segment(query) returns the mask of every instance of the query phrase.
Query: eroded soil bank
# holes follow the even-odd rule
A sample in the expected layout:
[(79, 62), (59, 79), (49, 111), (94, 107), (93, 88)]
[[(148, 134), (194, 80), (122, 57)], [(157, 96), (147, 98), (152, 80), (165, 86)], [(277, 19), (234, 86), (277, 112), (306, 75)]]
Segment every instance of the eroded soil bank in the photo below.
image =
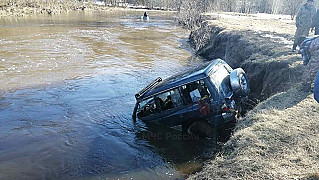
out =
[(294, 84), (299, 83), (304, 68), (301, 61), (300, 55), (290, 52), (290, 44), (291, 46), (293, 36), (288, 34), (279, 34), (272, 32), (268, 32), (248, 30), (237, 30), (234, 28), (226, 27), (212, 23), (211, 24), (207, 24), (191, 33), (190, 37), (190, 41), (194, 46), (197, 52), (197, 54), (208, 60), (211, 60), (217, 58), (222, 58), (234, 68), (241, 67), (247, 72), (251, 87), (251, 99), (260, 100), (264, 100), (275, 93), (287, 90)]
[(242, 17), (238, 15), (218, 15), (208, 16), (205, 25), (190, 34), (190, 40), (199, 55), (209, 60), (217, 58), (222, 58), (234, 68), (241, 67), (247, 72), (251, 87), (251, 108), (256, 103), (263, 101), (238, 122), (233, 135), (223, 148), (221, 152), (206, 163), (201, 171), (189, 177), (191, 179), (296, 179), (318, 179), (319, 160), (318, 156), (319, 150), (318, 122), (319, 110), (318, 104), (313, 100), (313, 96), (309, 93), (305, 93), (300, 90), (301, 77), (304, 68), (300, 55), (290, 52), (294, 29), (293, 21), (284, 20), (280, 17), (262, 18), (256, 17)]

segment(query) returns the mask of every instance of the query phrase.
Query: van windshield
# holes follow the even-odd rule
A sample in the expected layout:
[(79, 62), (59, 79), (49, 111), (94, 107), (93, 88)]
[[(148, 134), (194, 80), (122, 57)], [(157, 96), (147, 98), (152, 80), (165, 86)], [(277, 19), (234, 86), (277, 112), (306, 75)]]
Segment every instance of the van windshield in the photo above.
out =
[(156, 105), (154, 98), (151, 98), (147, 99), (139, 103), (138, 112), (137, 110), (137, 115), (139, 118), (148, 116), (156, 113), (157, 112)]
[(218, 67), (210, 76), (210, 78), (211, 80), (218, 90), (218, 91), (222, 92), (225, 97), (227, 97), (231, 95), (230, 83), (229, 78), (229, 73), (227, 69), (223, 66), (218, 66)]

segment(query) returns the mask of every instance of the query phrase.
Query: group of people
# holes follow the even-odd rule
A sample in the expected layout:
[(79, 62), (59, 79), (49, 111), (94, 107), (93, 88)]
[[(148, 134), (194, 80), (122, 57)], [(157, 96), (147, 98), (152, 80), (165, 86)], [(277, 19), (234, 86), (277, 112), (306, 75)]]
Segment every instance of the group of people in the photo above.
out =
[[(296, 17), (296, 24), (297, 30), (296, 30), (294, 43), (292, 48), (292, 52), (296, 50), (297, 46), (299, 46), (299, 52), (303, 57), (304, 64), (306, 68), (303, 74), (303, 80), (302, 87), (305, 92), (311, 91), (311, 86), (315, 78), (316, 74), (319, 70), (319, 36), (316, 36), (311, 38), (307, 38), (309, 35), (309, 31), (313, 32), (315, 29), (315, 35), (319, 35), (319, 9), (316, 11), (313, 0), (307, 0), (306, 4), (305, 4), (300, 8)], [(314, 92), (319, 93), (319, 79), (314, 82)], [(315, 94), (315, 98), (319, 103), (319, 94)], [(317, 77), (319, 78), (319, 73)]]

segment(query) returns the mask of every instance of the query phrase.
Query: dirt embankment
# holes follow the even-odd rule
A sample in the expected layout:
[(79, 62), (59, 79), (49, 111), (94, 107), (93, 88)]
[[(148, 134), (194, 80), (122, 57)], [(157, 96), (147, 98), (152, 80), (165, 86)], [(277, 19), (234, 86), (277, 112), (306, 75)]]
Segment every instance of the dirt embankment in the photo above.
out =
[[(319, 179), (319, 124), (318, 120), (319, 114), (319, 106), (313, 99), (313, 95), (301, 91), (299, 86), (304, 68), (302, 64), (300, 55), (290, 52), (294, 29), (294, 22), (284, 22), (280, 19), (265, 19), (246, 17), (240, 17), (235, 21), (236, 17), (219, 17), (192, 33), (190, 39), (199, 55), (207, 59), (221, 58), (226, 60), (233, 68), (241, 67), (246, 71), (251, 84), (251, 99), (264, 100), (237, 123), (234, 133), (228, 142), (224, 146), (219, 154), (205, 164), (201, 171), (189, 177), (189, 179)], [(271, 29), (276, 31), (267, 31)]]

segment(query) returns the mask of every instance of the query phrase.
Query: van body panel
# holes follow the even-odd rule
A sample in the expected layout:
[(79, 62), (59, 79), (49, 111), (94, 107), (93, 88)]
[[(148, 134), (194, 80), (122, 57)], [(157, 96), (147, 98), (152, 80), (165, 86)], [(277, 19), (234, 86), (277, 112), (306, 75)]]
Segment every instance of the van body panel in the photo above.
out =
[(152, 86), (140, 95), (137, 99), (137, 117), (145, 122), (149, 122), (161, 124), (165, 126), (172, 127), (188, 124), (200, 120), (205, 120), (214, 126), (218, 126), (236, 119), (236, 112), (228, 109), (234, 107), (233, 93), (229, 81), (229, 73), (233, 70), (227, 63), (220, 59), (217, 59), (212, 61), (187, 72), (173, 76)]

